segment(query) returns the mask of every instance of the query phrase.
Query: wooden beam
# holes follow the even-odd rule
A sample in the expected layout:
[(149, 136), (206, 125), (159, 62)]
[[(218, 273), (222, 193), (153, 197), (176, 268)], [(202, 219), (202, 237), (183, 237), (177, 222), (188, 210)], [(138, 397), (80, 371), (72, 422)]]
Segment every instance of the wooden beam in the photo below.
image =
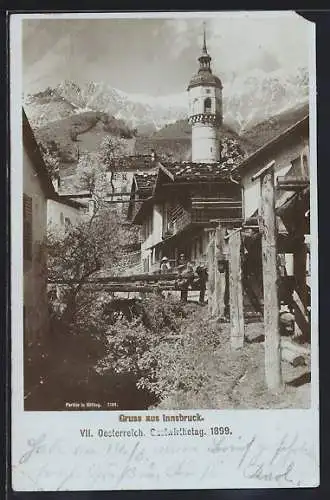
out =
[(300, 178), (283, 176), (279, 176), (277, 179), (277, 183), (278, 189), (282, 190), (293, 191), (299, 191), (304, 189), (308, 187), (310, 183), (309, 184), (309, 179), (304, 178)]
[(280, 338), (278, 287), (277, 262), (276, 236), (275, 196), (274, 179), (274, 171), (273, 167), (276, 162), (271, 162), (263, 171), (260, 176), (261, 190), (261, 212), (262, 254), (263, 276), (264, 302), (264, 320), (265, 342), (265, 371), (266, 383), (269, 389), (274, 391), (279, 390), (282, 385)]
[(269, 170), (275, 166), (275, 162), (273, 159), (272, 161), (268, 163), (265, 167), (261, 168), (257, 173), (252, 176), (252, 181), (254, 181), (259, 178), (265, 175), (268, 171)]
[(243, 297), (241, 262), (241, 233), (237, 230), (230, 234), (229, 243), (229, 285), (230, 307), (231, 344), (233, 349), (237, 349), (243, 347), (244, 341), (244, 320)]
[[(124, 276), (98, 276), (92, 277), (86, 280), (85, 283), (93, 283), (98, 284), (105, 283), (103, 284), (119, 283), (123, 283), (140, 282), (138, 281), (146, 282), (173, 281), (179, 278), (179, 273), (155, 274), (141, 273), (141, 274), (132, 275)], [(81, 283), (78, 281), (61, 279), (53, 280), (49, 279), (49, 283), (66, 284), (76, 284)]]
[[(167, 284), (156, 286), (151, 285), (129, 284), (107, 284), (101, 285), (89, 284), (89, 288), (95, 291), (102, 291), (114, 293), (115, 292), (135, 292), (152, 293), (150, 292), (159, 293), (162, 291), (181, 291), (183, 287)], [(200, 291), (199, 287), (193, 287), (188, 290), (191, 291)]]
[(236, 228), (224, 237), (225, 240), (227, 240), (231, 237), (236, 233), (241, 231), (245, 226), (240, 226), (242, 227)]
[(198, 183), (198, 185), (209, 185), (210, 183), (218, 185), (231, 185), (232, 183), (228, 180), (227, 179), (221, 180), (216, 180), (215, 176), (211, 175), (209, 179), (203, 181), (199, 180), (196, 176), (194, 180), (188, 181), (176, 181), (175, 184), (171, 183), (164, 183), (163, 182), (162, 187), (168, 187), (177, 188), (181, 186), (190, 186), (195, 183)]

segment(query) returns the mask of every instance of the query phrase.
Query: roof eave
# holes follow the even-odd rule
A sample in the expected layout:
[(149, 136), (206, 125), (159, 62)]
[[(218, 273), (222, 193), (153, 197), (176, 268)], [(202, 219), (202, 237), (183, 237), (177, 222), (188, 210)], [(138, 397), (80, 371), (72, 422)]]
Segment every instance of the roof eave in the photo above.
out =
[(30, 124), (23, 107), (22, 110), (22, 126), (23, 144), (34, 168), (39, 178), (46, 197), (50, 199), (56, 198), (56, 192), (48, 172)]
[(142, 225), (146, 214), (147, 209), (152, 205), (153, 198), (152, 196), (142, 201), (142, 205), (141, 205), (131, 221), (132, 224), (141, 225)]
[(253, 153), (242, 161), (241, 163), (236, 166), (234, 166), (231, 172), (232, 174), (239, 173), (242, 169), (246, 167), (259, 157), (259, 156), (263, 154), (273, 147), (276, 146), (279, 142), (287, 137), (306, 122), (309, 120), (309, 113), (300, 120), (288, 128), (283, 132), (259, 148)]

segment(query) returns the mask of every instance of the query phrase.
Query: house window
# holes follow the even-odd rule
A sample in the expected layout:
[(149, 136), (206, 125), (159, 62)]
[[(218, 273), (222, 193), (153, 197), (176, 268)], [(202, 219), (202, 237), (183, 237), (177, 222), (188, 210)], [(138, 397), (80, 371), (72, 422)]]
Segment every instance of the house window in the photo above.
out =
[(32, 197), (26, 196), (28, 195), (23, 194), (23, 254), (24, 260), (32, 261)]
[(152, 215), (148, 217), (145, 224), (145, 238), (148, 238), (152, 232), (153, 230), (153, 215), (151, 214)]
[(211, 113), (211, 100), (208, 96), (204, 101), (204, 113)]
[(167, 232), (168, 228), (168, 210), (167, 203), (164, 203), (162, 207), (162, 212), (163, 230), (163, 234), (165, 234)]
[(62, 211), (60, 214), (60, 222), (62, 226), (64, 223), (64, 215)]
[(71, 221), (69, 217), (65, 217), (64, 221), (65, 225), (65, 228), (68, 229), (69, 229), (69, 228), (71, 225)]

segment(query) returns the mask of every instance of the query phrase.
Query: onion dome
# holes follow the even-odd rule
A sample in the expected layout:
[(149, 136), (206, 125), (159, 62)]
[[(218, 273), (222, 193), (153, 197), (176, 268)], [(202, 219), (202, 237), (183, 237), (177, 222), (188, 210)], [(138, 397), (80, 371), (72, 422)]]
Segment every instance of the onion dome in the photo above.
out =
[(212, 86), (222, 88), (222, 84), (220, 79), (216, 76), (212, 74), (211, 63), (212, 58), (207, 51), (206, 43), (205, 26), (204, 29), (204, 38), (202, 52), (201, 56), (198, 58), (199, 64), (199, 69), (197, 74), (192, 77), (189, 83), (188, 88), (188, 92), (192, 87), (201, 86)]

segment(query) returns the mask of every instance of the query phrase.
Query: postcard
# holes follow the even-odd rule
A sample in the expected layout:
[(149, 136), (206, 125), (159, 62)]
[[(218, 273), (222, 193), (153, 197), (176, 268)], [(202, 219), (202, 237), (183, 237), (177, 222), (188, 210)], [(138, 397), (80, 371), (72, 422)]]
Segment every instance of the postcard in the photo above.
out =
[(302, 488), (319, 486), (318, 313), (316, 101), (315, 26), (294, 11), (219, 12), (52, 13), (16, 14), (10, 15), (11, 236), (12, 449), (12, 483), (14, 491), (46, 491), (259, 488)]

